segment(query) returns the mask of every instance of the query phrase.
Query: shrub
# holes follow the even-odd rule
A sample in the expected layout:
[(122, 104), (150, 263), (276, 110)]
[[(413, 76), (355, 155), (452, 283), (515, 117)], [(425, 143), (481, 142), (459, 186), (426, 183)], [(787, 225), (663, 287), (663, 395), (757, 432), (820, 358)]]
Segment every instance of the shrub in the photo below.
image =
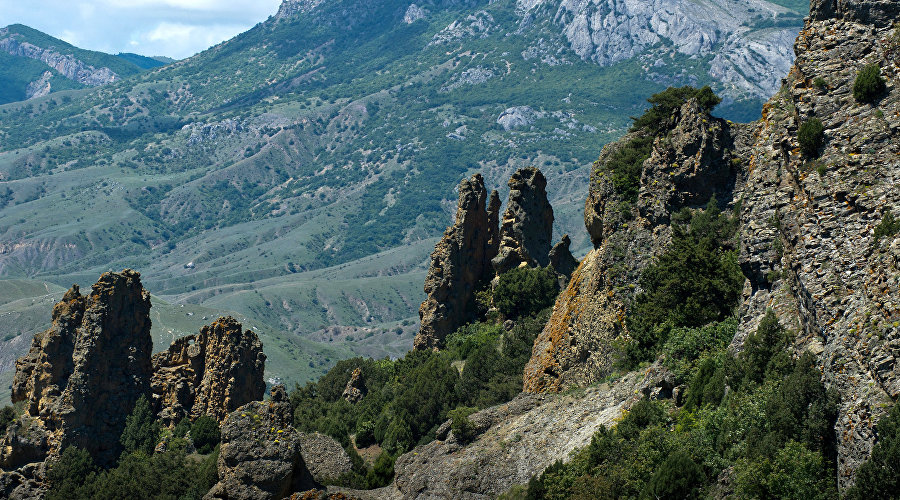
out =
[(818, 156), (818, 151), (824, 143), (824, 127), (821, 121), (815, 117), (803, 123), (799, 129), (798, 137), (801, 149), (806, 156), (813, 157)]
[(71, 446), (64, 449), (57, 460), (49, 464), (49, 468), (47, 472), (47, 479), (51, 486), (47, 496), (48, 500), (69, 500), (77, 497), (80, 489), (86, 482), (89, 476), (94, 471), (95, 466), (89, 452), (80, 448)]
[(477, 408), (461, 406), (447, 413), (451, 421), (451, 429), (456, 439), (462, 443), (467, 443), (472, 441), (475, 437), (476, 430), (474, 425), (468, 417), (476, 412)]
[(220, 431), (219, 426), (215, 419), (206, 415), (202, 415), (195, 420), (191, 427), (191, 437), (198, 452), (202, 454), (207, 454), (211, 453), (220, 440)]
[(546, 268), (517, 268), (500, 275), (498, 283), (494, 290), (493, 301), (495, 305), (504, 317), (512, 319), (537, 313), (553, 304), (559, 291), (557, 278), (554, 271), (549, 266)]
[(678, 450), (667, 457), (651, 478), (643, 493), (642, 498), (679, 500), (683, 499), (696, 498), (705, 481), (705, 476), (702, 469), (688, 454), (681, 450)]
[(120, 441), (123, 446), (126, 453), (140, 452), (146, 455), (152, 455), (160, 434), (161, 428), (160, 424), (155, 420), (151, 410), (149, 402), (145, 396), (141, 396), (137, 401), (131, 415), (126, 417), (126, 425), (120, 438)]
[(633, 119), (632, 131), (641, 130), (648, 130), (653, 136), (661, 131), (674, 112), (692, 98), (697, 98), (702, 109), (707, 112), (712, 111), (722, 100), (712, 90), (708, 85), (700, 89), (688, 86), (678, 88), (670, 87), (662, 92), (653, 95), (647, 100), (652, 106), (640, 117)]
[(819, 499), (824, 500), (838, 497), (834, 480), (831, 476), (832, 472), (825, 464), (821, 454), (808, 449), (801, 444), (791, 441), (779, 450), (773, 458), (764, 458), (753, 461), (744, 459), (738, 461), (735, 467), (735, 492), (737, 498)]
[(17, 417), (15, 409), (11, 406), (4, 406), (0, 411), (0, 435), (4, 434), (7, 428)]
[(886, 85), (885, 81), (881, 75), (880, 67), (876, 64), (869, 64), (862, 68), (857, 75), (853, 88), (853, 95), (856, 100), (861, 103), (873, 103), (886, 89)]
[(882, 220), (874, 230), (874, 238), (877, 243), (882, 237), (892, 237), (900, 231), (900, 221), (897, 221), (893, 215), (889, 207), (886, 210)]
[(900, 490), (900, 404), (894, 404), (892, 410), (877, 423), (876, 430), (876, 441), (869, 460), (860, 467), (857, 473), (855, 485), (848, 491), (847, 498), (854, 500), (866, 500), (895, 497)]
[(821, 77), (816, 77), (813, 82), (814, 86), (821, 90), (824, 90), (827, 86), (827, 82)]
[(745, 380), (758, 383), (762, 381), (768, 371), (772, 371), (773, 363), (779, 363), (778, 358), (785, 358), (784, 350), (790, 341), (787, 331), (782, 327), (773, 311), (769, 309), (754, 334), (750, 335), (745, 342), (744, 349), (741, 353), (741, 366)]

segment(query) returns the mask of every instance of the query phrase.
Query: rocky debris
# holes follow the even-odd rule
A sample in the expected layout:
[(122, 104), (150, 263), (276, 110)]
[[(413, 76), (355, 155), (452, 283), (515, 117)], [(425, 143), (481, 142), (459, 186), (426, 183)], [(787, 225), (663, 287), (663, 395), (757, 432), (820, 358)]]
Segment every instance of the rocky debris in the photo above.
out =
[(627, 374), (615, 384), (589, 388), (583, 392), (569, 395), (521, 394), (510, 402), (475, 413), (468, 418), (475, 424), (477, 436), (473, 442), (463, 446), (449, 431), (449, 423), (443, 424), (436, 440), (399, 457), (395, 465), (396, 476), (392, 491), (384, 491), (381, 497), (434, 498), (482, 499), (496, 497), (514, 485), (527, 483), (530, 478), (558, 460), (568, 461), (571, 452), (589, 444), (593, 435), (601, 425), (612, 425), (620, 416), (646, 393), (651, 393), (670, 375), (656, 365), (644, 371)]
[(96, 68), (85, 63), (70, 55), (64, 55), (50, 48), (42, 48), (20, 40), (18, 34), (14, 34), (0, 41), (0, 50), (14, 56), (25, 57), (43, 62), (67, 78), (87, 86), (95, 87), (119, 80), (119, 76), (109, 68)]
[(292, 426), (293, 416), (284, 386), (276, 386), (272, 388), (270, 401), (251, 402), (239, 408), (227, 416), (221, 426), (221, 442), (217, 466), (219, 481), (203, 498), (207, 500), (219, 499), (238, 500), (277, 500), (290, 496), (292, 492), (306, 491), (317, 487), (302, 457), (300, 435)]
[(246, 403), (262, 399), (266, 387), (264, 376), (265, 357), (262, 344), (254, 332), (244, 329), (233, 317), (223, 317), (208, 326), (204, 326), (199, 333), (178, 339), (167, 350), (153, 356), (153, 374), (151, 385), (155, 404), (160, 418), (165, 425), (174, 425), (187, 416), (192, 420), (202, 415), (207, 415), (221, 422), (227, 415)]
[(491, 238), (498, 231), (489, 227), (489, 221), (497, 219), (487, 212), (488, 195), (481, 174), (476, 174), (460, 183), (459, 200), (455, 223), (447, 229), (431, 256), (431, 264), (425, 283), (426, 300), (422, 304), (419, 311), (421, 327), (414, 341), (414, 349), (432, 349), (441, 347), (447, 335), (474, 318), (476, 311), (474, 300), (477, 288), (490, 279), (490, 263), (494, 256)]
[(540, 170), (534, 167), (528, 167), (515, 172), (510, 179), (508, 185), (510, 189), (507, 207), (504, 213), (500, 230), (500, 244), (497, 256), (492, 261), (493, 268), (498, 275), (523, 264), (533, 267), (537, 266), (544, 267), (548, 266), (554, 217), (552, 207), (547, 199), (546, 186), (548, 182)]
[(350, 378), (347, 383), (342, 395), (345, 400), (352, 404), (356, 404), (364, 398), (367, 392), (363, 378), (361, 368), (357, 367), (352, 373)]
[(509, 131), (515, 129), (530, 126), (538, 119), (543, 117), (544, 113), (537, 112), (528, 106), (509, 107), (497, 118), (496, 123), (502, 126), (505, 131)]
[(8, 472), (0, 471), (0, 498), (11, 500), (31, 500), (44, 497), (46, 493), (44, 485), (35, 478), (43, 477), (44, 473), (40, 469), (43, 464), (33, 464), (16, 471)]
[(323, 482), (336, 479), (352, 470), (352, 464), (348, 454), (339, 443), (330, 437), (319, 433), (301, 433), (299, 436), (303, 459), (313, 478), (317, 482)]
[(549, 256), (549, 264), (557, 274), (559, 278), (560, 289), (565, 289), (572, 274), (578, 266), (578, 262), (573, 256), (570, 250), (571, 241), (568, 235), (564, 235), (560, 242), (555, 245), (550, 251)]
[(435, 35), (427, 46), (447, 44), (456, 42), (468, 38), (485, 38), (498, 27), (492, 15), (484, 10), (480, 10), (462, 20), (456, 20)]
[(51, 90), (51, 85), (50, 81), (53, 75), (50, 71), (45, 71), (39, 79), (28, 84), (26, 88), (26, 99), (30, 99), (42, 97), (50, 94)]
[(403, 18), (403, 22), (407, 24), (412, 24), (417, 21), (423, 19), (428, 15), (428, 11), (424, 9), (413, 3), (408, 8), (405, 13)]
[(493, 69), (482, 66), (475, 67), (466, 69), (458, 73), (453, 75), (446, 85), (442, 86), (441, 92), (450, 92), (466, 85), (479, 85), (484, 83), (495, 77), (496, 75)]
[[(150, 295), (141, 285), (139, 272), (125, 270), (120, 273), (104, 273), (93, 287), (90, 296), (82, 297), (77, 287), (73, 287), (54, 308), (53, 323), (50, 329), (35, 336), (30, 352), (18, 361), (13, 393), (14, 401), (25, 401), (25, 415), (13, 426), (0, 443), (0, 463), (9, 469), (21, 465), (23, 460), (41, 461), (49, 454), (56, 454), (65, 446), (74, 445), (89, 451), (96, 462), (103, 465), (113, 463), (122, 449), (118, 439), (138, 397), (148, 394), (151, 374)], [(15, 431), (26, 428), (28, 432)], [(23, 452), (28, 456), (18, 458)]]

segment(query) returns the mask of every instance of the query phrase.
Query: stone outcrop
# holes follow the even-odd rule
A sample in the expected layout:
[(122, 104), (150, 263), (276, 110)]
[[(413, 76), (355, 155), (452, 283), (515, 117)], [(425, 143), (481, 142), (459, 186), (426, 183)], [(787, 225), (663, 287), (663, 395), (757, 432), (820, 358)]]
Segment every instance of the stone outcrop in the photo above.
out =
[(312, 489), (316, 486), (302, 456), (300, 434), (292, 427), (293, 415), (284, 386), (274, 386), (269, 400), (248, 403), (228, 415), (221, 426), (221, 442), (217, 466), (219, 481), (203, 498), (207, 500), (280, 500), (294, 493)]
[(614, 340), (627, 335), (624, 319), (642, 270), (671, 242), (670, 214), (684, 207), (696, 208), (705, 206), (714, 194), (722, 205), (732, 202), (733, 191), (740, 181), (740, 163), (734, 160), (749, 136), (748, 129), (710, 116), (693, 98), (676, 111), (664, 127), (664, 133), (654, 141), (650, 156), (643, 165), (637, 204), (633, 205), (618, 194), (603, 167), (619, 149), (643, 132), (635, 132), (604, 148), (592, 171), (589, 191), (584, 214), (586, 227), (596, 248), (585, 257), (558, 298), (549, 322), (537, 339), (524, 373), (524, 390), (533, 392), (560, 391), (572, 385), (589, 385), (609, 375), (618, 354)]
[(8, 469), (20, 466), (23, 461), (38, 462), (66, 446), (74, 445), (89, 451), (96, 462), (105, 465), (116, 461), (121, 450), (119, 437), (137, 399), (148, 394), (151, 374), (150, 295), (141, 285), (139, 272), (127, 270), (118, 273), (105, 273), (92, 288), (91, 294), (84, 298), (74, 286), (54, 308), (52, 328), (35, 336), (30, 352), (17, 362), (13, 391), (14, 401), (24, 401), (26, 414), (10, 428), (0, 445), (0, 465)]
[(81, 61), (70, 55), (64, 55), (50, 48), (44, 48), (36, 46), (30, 43), (21, 41), (15, 33), (6, 38), (0, 39), (0, 50), (14, 56), (25, 57), (43, 62), (67, 78), (87, 86), (99, 86), (119, 80), (119, 76), (109, 68), (96, 68)]
[[(488, 213), (488, 195), (481, 175), (477, 174), (459, 184), (459, 200), (455, 223), (447, 229), (431, 256), (431, 263), (425, 283), (426, 300), (422, 304), (419, 311), (421, 327), (414, 341), (414, 349), (430, 349), (442, 347), (445, 337), (475, 317), (475, 291), (490, 279), (490, 263), (494, 255), (492, 241), (497, 229), (489, 224), (497, 219), (496, 215)], [(491, 208), (495, 207), (492, 195)]]
[(533, 267), (537, 266), (544, 267), (548, 265), (554, 219), (553, 210), (547, 198), (546, 188), (547, 182), (542, 172), (533, 166), (515, 171), (508, 183), (510, 190), (507, 207), (504, 213), (500, 230), (500, 240), (498, 254), (492, 261), (493, 268), (498, 275), (523, 264)]
[(558, 275), (561, 289), (565, 289), (570, 278), (578, 265), (578, 261), (574, 257), (570, 251), (571, 241), (568, 235), (564, 235), (562, 239), (550, 250), (549, 257), (549, 263), (552, 268)]
[(174, 425), (187, 416), (192, 420), (202, 415), (208, 415), (221, 423), (227, 415), (246, 403), (262, 399), (266, 386), (264, 378), (265, 355), (260, 340), (254, 332), (244, 329), (233, 317), (223, 317), (208, 326), (204, 326), (198, 334), (177, 339), (168, 349), (153, 356), (153, 375), (151, 383), (155, 406), (163, 423), (167, 425)]
[(577, 395), (521, 394), (510, 402), (475, 413), (469, 417), (477, 435), (470, 444), (460, 443), (449, 429), (449, 421), (441, 427), (436, 440), (399, 457), (395, 465), (396, 475), (394, 485), (382, 494), (381, 498), (437, 498), (476, 499), (495, 498), (514, 485), (526, 484), (533, 475), (538, 474), (557, 460), (567, 460), (571, 452), (589, 444), (593, 435), (601, 425), (611, 426), (623, 412), (646, 395), (653, 397), (664, 397), (668, 394), (661, 388), (670, 387), (671, 374), (656, 365), (643, 372), (634, 372), (626, 375), (615, 384), (592, 387)]
[(336, 479), (352, 470), (352, 463), (347, 453), (340, 444), (331, 437), (318, 433), (300, 433), (300, 441), (303, 459), (313, 478), (317, 482), (323, 482)]
[[(900, 201), (895, 179), (900, 175), (900, 91), (897, 86), (900, 73), (891, 23), (900, 19), (900, 3), (872, 0), (848, 1), (814, 1), (810, 20), (796, 41), (797, 59), (783, 90), (766, 104), (749, 155), (747, 186), (734, 196), (743, 198), (740, 263), (748, 280), (740, 328), (731, 346), (737, 351), (768, 308), (773, 308), (783, 323), (797, 333), (796, 348), (818, 354), (826, 385), (842, 395), (837, 425), (839, 483), (842, 488), (850, 484), (856, 469), (869, 455), (873, 440), (873, 427), (889, 403), (900, 397), (900, 301), (900, 241), (890, 235), (876, 240), (874, 232), (888, 208), (898, 212)], [(874, 105), (857, 103), (851, 93), (858, 69), (867, 64), (879, 64), (888, 88)], [(800, 151), (797, 136), (799, 125), (815, 116), (824, 123), (825, 140), (817, 158), (806, 158)], [(816, 77), (827, 84), (815, 86)]]
[(364, 398), (367, 392), (363, 378), (361, 368), (357, 367), (352, 373), (350, 378), (347, 383), (343, 392), (342, 397), (351, 404), (356, 404)]

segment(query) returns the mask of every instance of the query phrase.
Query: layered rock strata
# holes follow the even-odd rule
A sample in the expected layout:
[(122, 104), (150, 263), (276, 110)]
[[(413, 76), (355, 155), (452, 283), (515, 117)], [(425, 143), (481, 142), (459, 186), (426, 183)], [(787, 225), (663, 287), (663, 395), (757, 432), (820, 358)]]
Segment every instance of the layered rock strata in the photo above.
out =
[(208, 415), (221, 423), (227, 415), (246, 403), (262, 399), (266, 387), (264, 377), (265, 357), (262, 344), (254, 332), (243, 329), (241, 324), (231, 317), (223, 317), (208, 326), (204, 326), (199, 333), (178, 339), (167, 350), (152, 356), (153, 374), (151, 385), (155, 404), (160, 418), (165, 425), (174, 425), (187, 416), (192, 420), (202, 415)]
[[(458, 207), (455, 222), (444, 234), (431, 256), (431, 264), (425, 282), (426, 299), (420, 307), (421, 328), (414, 340), (414, 349), (432, 349), (442, 347), (445, 337), (474, 318), (476, 313), (475, 296), (477, 289), (490, 279), (491, 260), (495, 255), (493, 242), (498, 230), (490, 224), (497, 219), (497, 214), (488, 212), (488, 195), (481, 175), (477, 174), (460, 182)], [(490, 208), (499, 208), (492, 193)]]
[(139, 272), (127, 270), (118, 273), (105, 273), (93, 287), (90, 295), (83, 298), (77, 286), (73, 287), (54, 308), (52, 325), (50, 329), (35, 336), (30, 352), (17, 362), (12, 401), (25, 403), (25, 414), (16, 424), (12, 425), (0, 445), (0, 464), (5, 468), (15, 468), (26, 462), (38, 462), (68, 446), (77, 446), (88, 451), (97, 463), (104, 465), (115, 462), (121, 450), (120, 435), (137, 399), (149, 393), (151, 373), (150, 294), (141, 285)]
[(492, 260), (493, 268), (498, 275), (524, 264), (533, 267), (543, 267), (548, 266), (554, 217), (552, 208), (547, 198), (546, 188), (547, 182), (541, 171), (533, 166), (515, 172), (510, 179), (508, 185), (510, 189), (507, 207), (504, 213), (500, 230), (498, 254)]
[(292, 493), (313, 489), (316, 485), (304, 461), (301, 449), (301, 436), (292, 426), (292, 409), (283, 386), (274, 386), (269, 400), (248, 403), (228, 415), (221, 426), (221, 442), (217, 467), (220, 481), (204, 496), (204, 500), (274, 500), (286, 498)]

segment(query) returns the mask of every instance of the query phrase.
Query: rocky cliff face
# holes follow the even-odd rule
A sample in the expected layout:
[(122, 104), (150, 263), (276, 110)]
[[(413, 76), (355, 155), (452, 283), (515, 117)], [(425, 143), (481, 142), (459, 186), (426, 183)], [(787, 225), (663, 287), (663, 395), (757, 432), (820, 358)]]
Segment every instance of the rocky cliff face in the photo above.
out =
[(262, 399), (265, 391), (264, 371), (265, 361), (261, 342), (254, 332), (244, 329), (233, 317), (223, 317), (208, 326), (203, 327), (199, 333), (178, 339), (167, 350), (153, 356), (153, 374), (151, 386), (160, 419), (167, 425), (177, 424), (181, 419), (187, 417), (193, 420), (202, 415), (207, 415), (221, 422), (227, 415), (246, 403)]
[(508, 184), (510, 191), (507, 207), (504, 213), (500, 230), (499, 250), (497, 255), (491, 262), (496, 273), (500, 274), (524, 264), (533, 267), (537, 266), (544, 267), (548, 265), (554, 219), (553, 210), (548, 201), (546, 191), (547, 181), (542, 172), (533, 166), (515, 172), (511, 177)]
[(30, 58), (43, 62), (67, 78), (87, 86), (98, 86), (117, 81), (120, 77), (108, 68), (96, 68), (85, 63), (70, 55), (64, 55), (50, 48), (42, 48), (27, 42), (22, 42), (13, 35), (0, 39), (0, 50), (12, 55)]
[[(796, 42), (797, 59), (781, 91), (766, 104), (761, 122), (739, 127), (702, 115), (690, 101), (675, 115), (672, 131), (655, 141), (650, 158), (644, 162), (635, 220), (626, 224), (620, 212), (622, 204), (603, 175), (603, 165), (629, 138), (606, 148), (594, 171), (585, 212), (585, 223), (597, 248), (586, 256), (558, 301), (549, 324), (537, 341), (523, 380), (527, 391), (556, 391), (571, 385), (588, 385), (607, 372), (615, 355), (613, 339), (625, 334), (623, 323), (632, 289), (649, 260), (670, 242), (669, 214), (684, 206), (695, 206), (714, 193), (722, 204), (740, 204), (740, 264), (747, 279), (739, 327), (730, 349), (739, 352), (748, 334), (755, 330), (768, 307), (774, 310), (782, 323), (796, 332), (795, 350), (817, 353), (826, 385), (839, 391), (842, 397), (837, 427), (840, 485), (845, 488), (872, 448), (873, 426), (888, 405), (900, 395), (900, 327), (900, 307), (894, 299), (900, 291), (900, 244), (890, 235), (877, 239), (874, 232), (889, 210), (900, 206), (893, 180), (900, 172), (900, 94), (897, 90), (900, 37), (891, 25), (900, 13), (896, 2), (867, 1), (847, 2), (814, 2), (812, 15)], [(887, 83), (885, 92), (868, 105), (855, 101), (852, 90), (857, 73), (866, 64), (878, 64)], [(816, 117), (824, 123), (824, 145), (812, 156), (802, 153), (798, 138), (800, 125)]]
[[(840, 484), (845, 487), (871, 450), (874, 424), (883, 413), (885, 403), (900, 396), (900, 330), (897, 325), (900, 318), (898, 257), (900, 245), (892, 235), (876, 239), (874, 232), (888, 210), (900, 210), (900, 199), (893, 181), (900, 172), (900, 92), (898, 88), (897, 34), (890, 25), (900, 19), (900, 6), (894, 1), (815, 1), (809, 22), (796, 41), (797, 59), (782, 91), (765, 106), (763, 119), (754, 131), (755, 141), (748, 157), (748, 180), (742, 195), (741, 263), (750, 286), (742, 308), (742, 325), (732, 346), (737, 349), (768, 307), (774, 307), (783, 323), (797, 330), (797, 348), (818, 353), (826, 384), (838, 390), (842, 398), (837, 428)], [(887, 90), (871, 104), (858, 103), (851, 94), (857, 73), (865, 64), (877, 64), (887, 82)], [(824, 123), (824, 145), (813, 159), (800, 152), (797, 135), (800, 124), (815, 117)]]
[(255, 500), (283, 499), (294, 492), (312, 489), (315, 484), (309, 471), (305, 465), (301, 451), (301, 436), (292, 426), (293, 417), (292, 410), (283, 386), (276, 386), (272, 389), (271, 400), (248, 403), (228, 415), (222, 424), (220, 452), (217, 467), (220, 481), (204, 496), (204, 499)]
[(120, 273), (105, 273), (93, 287), (89, 296), (82, 297), (74, 286), (54, 308), (52, 327), (44, 333), (36, 335), (29, 353), (17, 362), (17, 371), (13, 386), (13, 400), (25, 402), (25, 416), (0, 442), (0, 466), (13, 469), (27, 462), (37, 462), (67, 446), (74, 445), (89, 451), (99, 464), (108, 464), (117, 459), (121, 448), (119, 441), (127, 416), (140, 396), (148, 394), (151, 374), (150, 295), (141, 285), (139, 272), (126, 270)]
[(518, 0), (517, 4), (526, 21), (550, 17), (560, 28), (571, 49), (579, 56), (605, 66), (648, 53), (648, 63), (665, 64), (659, 57), (664, 54), (653, 48), (665, 40), (671, 42), (673, 52), (690, 57), (712, 55), (708, 72), (727, 85), (726, 95), (745, 93), (767, 98), (779, 88), (781, 76), (789, 69), (793, 56), (789, 50), (790, 42), (796, 35), (797, 28), (779, 28), (762, 31), (751, 29), (755, 19), (770, 18), (785, 13), (786, 9), (768, 1), (726, 0), (718, 2), (697, 2), (689, 0), (656, 0), (641, 2), (626, 0), (601, 1), (589, 0)]
[[(497, 220), (497, 215), (488, 213), (488, 196), (481, 174), (476, 174), (469, 179), (463, 180), (459, 187), (459, 200), (455, 223), (447, 230), (431, 255), (431, 264), (425, 283), (425, 291), (428, 296), (420, 308), (421, 328), (414, 341), (414, 349), (429, 349), (441, 347), (447, 335), (475, 317), (474, 295), (478, 287), (490, 279), (490, 264), (494, 254), (492, 236), (497, 234), (497, 228), (491, 228), (490, 222)], [(493, 201), (493, 194), (490, 208), (500, 208)]]
[(636, 132), (605, 148), (593, 169), (585, 212), (585, 223), (596, 248), (585, 257), (558, 299), (550, 320), (535, 342), (532, 357), (525, 369), (524, 387), (527, 392), (558, 391), (573, 385), (589, 385), (607, 376), (617, 358), (614, 340), (625, 334), (624, 318), (640, 274), (654, 256), (662, 252), (671, 240), (670, 214), (684, 207), (704, 206), (714, 194), (720, 202), (729, 202), (738, 179), (738, 173), (733, 150), (743, 139), (745, 129), (708, 115), (693, 98), (685, 104), (672, 116), (664, 134), (656, 138), (649, 158), (644, 162), (637, 203), (633, 206), (616, 191), (604, 167), (620, 149), (642, 132)]

